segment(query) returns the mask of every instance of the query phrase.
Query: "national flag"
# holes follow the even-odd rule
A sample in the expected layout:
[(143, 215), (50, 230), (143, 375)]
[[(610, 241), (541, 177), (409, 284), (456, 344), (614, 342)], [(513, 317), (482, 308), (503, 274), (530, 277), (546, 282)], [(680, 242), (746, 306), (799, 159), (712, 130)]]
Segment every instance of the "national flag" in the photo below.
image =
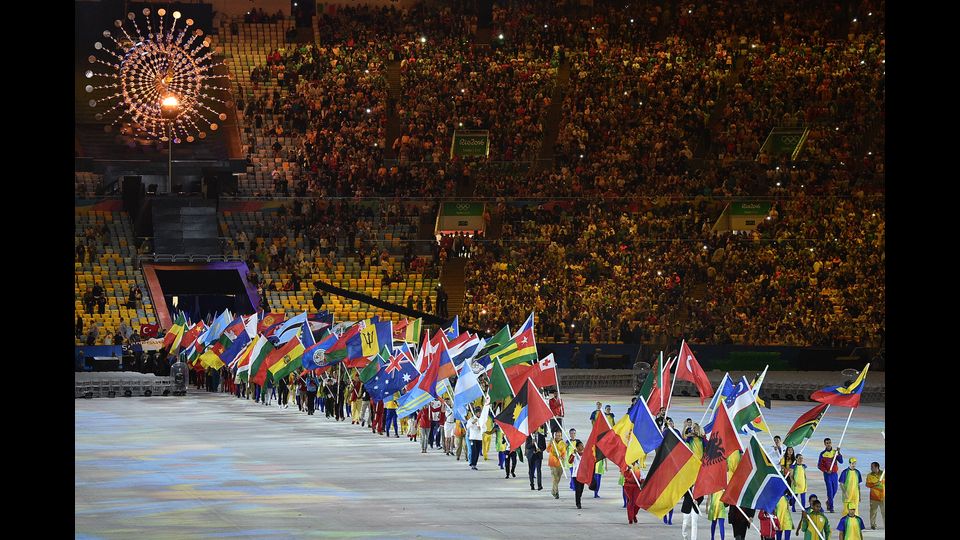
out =
[[(659, 360), (651, 367), (651, 370), (645, 378), (637, 397), (643, 397), (648, 403), (655, 384), (662, 386), (661, 376), (663, 369), (663, 356), (661, 351)], [(658, 411), (651, 410), (654, 414)]]
[(796, 447), (802, 445), (805, 440), (811, 437), (817, 428), (820, 421), (829, 407), (828, 403), (821, 403), (811, 409), (800, 416), (790, 429), (784, 438), (783, 445)]
[(239, 334), (224, 350), (219, 356), (222, 361), (227, 364), (233, 364), (235, 359), (251, 340), (245, 330), (241, 329)]
[(526, 320), (512, 337), (515, 337), (524, 332), (528, 330), (532, 330), (534, 326), (534, 322), (535, 318), (534, 312), (531, 313)]
[(671, 372), (672, 367), (676, 363), (675, 360), (668, 360), (663, 366), (663, 370), (654, 382), (648, 402), (648, 406), (652, 414), (657, 415), (661, 409), (668, 409), (672, 395)]
[(653, 451), (663, 442), (663, 436), (648, 408), (643, 397), (639, 396), (637, 400), (623, 417), (614, 424), (613, 429), (621, 438), (626, 446), (625, 460), (627, 464), (631, 464)]
[(393, 325), (393, 340), (409, 343), (418, 343), (421, 332), (422, 318), (418, 318), (410, 322), (407, 318), (398, 323)]
[(663, 433), (664, 440), (657, 450), (653, 462), (641, 487), (641, 491), (635, 502), (639, 506), (657, 517), (661, 518), (674, 508), (685, 492), (693, 486), (700, 468), (700, 461), (693, 452), (679, 437), (675, 430), (666, 429)]
[(501, 429), (508, 440), (512, 449), (521, 448), (527, 437), (550, 419), (553, 415), (543, 397), (536, 389), (532, 382), (528, 381), (513, 400), (494, 419)]
[(140, 325), (140, 329), (139, 333), (142, 339), (148, 339), (157, 337), (160, 328), (159, 324), (144, 324), (146, 323)]
[(445, 343), (440, 345), (437, 355), (439, 363), (438, 372), (438, 379), (446, 379), (457, 374), (456, 367), (450, 356)]
[(463, 363), (461, 367), (456, 385), (453, 392), (453, 407), (454, 417), (462, 422), (466, 422), (465, 412), (467, 406), (475, 400), (483, 396), (483, 392), (480, 386), (476, 375), (470, 367), (469, 363)]
[[(259, 319), (258, 326), (258, 333), (264, 333), (267, 329), (283, 322), (286, 314), (274, 312), (263, 314)], [(266, 338), (268, 336), (264, 334)]]
[(359, 352), (359, 333), (361, 329), (360, 324), (358, 323), (347, 328), (334, 344), (332, 344), (325, 354), (327, 366), (344, 360), (349, 357), (348, 348), (348, 344), (355, 341), (357, 346), (357, 352)]
[(219, 339), (224, 330), (229, 326), (234, 319), (227, 308), (213, 321), (213, 322), (202, 339), (202, 344), (209, 346)]
[(715, 393), (706, 409), (709, 413), (711, 419), (704, 427), (705, 434), (709, 435), (712, 429), (713, 418), (716, 407), (721, 398), (724, 400), (731, 395), (734, 388), (734, 386), (730, 378), (729, 373), (725, 373), (719, 384)]
[(529, 329), (510, 339), (512, 341), (498, 351), (491, 352), (490, 357), (499, 359), (505, 368), (514, 365), (526, 362), (536, 362), (538, 359), (535, 337), (532, 329)]
[(479, 336), (464, 332), (459, 335), (447, 344), (447, 349), (451, 359), (457, 367), (463, 362), (472, 359), (480, 346), (481, 341)]
[[(180, 350), (184, 350), (194, 346), (198, 338), (206, 329), (205, 323), (201, 320), (195, 324), (184, 334), (182, 339), (180, 342)], [(171, 349), (172, 354), (176, 352), (175, 350)]]
[(263, 364), (257, 375), (252, 379), (255, 383), (263, 385), (268, 376), (272, 382), (278, 381), (280, 377), (284, 376), (298, 367), (302, 365), (300, 361), (304, 350), (303, 346), (298, 337), (294, 337), (278, 348), (273, 351), (264, 359)]
[(701, 468), (698, 474), (693, 493), (695, 498), (718, 491), (726, 487), (728, 467), (727, 458), (736, 451), (742, 451), (738, 437), (731, 422), (725, 404), (721, 402), (716, 409), (712, 422), (716, 427), (709, 437), (704, 448)]
[(608, 429), (598, 434), (596, 441), (597, 459), (603, 459), (605, 458), (615, 463), (621, 472), (626, 472), (628, 465), (626, 458), (627, 446), (619, 434), (613, 430), (606, 415), (601, 415), (604, 423)]
[(359, 378), (364, 384), (373, 379), (380, 370), (380, 367), (386, 363), (382, 361), (381, 362), (383, 354), (380, 354), (375, 362), (371, 362), (359, 372)]
[(490, 383), (488, 389), (488, 394), (491, 402), (493, 403), (513, 398), (516, 394), (502, 365), (498, 360), (494, 359), (492, 365), (490, 376)]
[(681, 345), (675, 376), (678, 380), (683, 380), (694, 383), (698, 391), (702, 406), (706, 398), (712, 397), (714, 393), (713, 389), (705, 373), (693, 354), (689, 347), (684, 340)]
[(817, 401), (823, 403), (845, 407), (855, 408), (859, 406), (861, 397), (865, 384), (865, 380), (870, 364), (868, 363), (855, 380), (846, 386), (831, 386), (815, 392), (810, 396), (811, 400)]
[(276, 329), (274, 333), (278, 338), (278, 344), (285, 344), (294, 337), (299, 336), (299, 332), (304, 324), (308, 322), (307, 313), (305, 310), (303, 313), (295, 316), (285, 321)]
[(212, 348), (203, 352), (200, 356), (200, 364), (205, 368), (213, 368), (214, 370), (218, 370), (223, 367), (225, 364), (217, 353)]
[(361, 356), (369, 358), (376, 355), (385, 347), (390, 347), (392, 344), (392, 325), (391, 321), (384, 321), (374, 323), (366, 326), (360, 330), (359, 335), (361, 343)]
[(531, 370), (532, 378), (537, 385), (542, 388), (552, 386), (558, 386), (558, 373), (556, 367), (556, 363), (552, 352), (533, 365)]
[(458, 315), (455, 315), (450, 327), (444, 330), (444, 334), (451, 340), (455, 339), (456, 336), (460, 335)]
[(594, 421), (590, 435), (584, 445), (584, 449), (576, 478), (580, 482), (586, 485), (591, 483), (595, 470), (597, 460), (595, 448), (597, 440), (600, 434), (609, 430), (607, 422)]
[(305, 348), (304, 354), (302, 359), (303, 367), (308, 370), (314, 370), (329, 365), (326, 356), (327, 350), (333, 346), (339, 339), (337, 335), (325, 329), (324, 333), (320, 340), (313, 345)]
[[(262, 381), (265, 377), (265, 370), (263, 367), (264, 362), (268, 355), (274, 351), (275, 347), (266, 337), (260, 334), (256, 345), (251, 352), (251, 356), (249, 372), (249, 381), (254, 382), (259, 378)], [(260, 377), (261, 371), (264, 374), (262, 378)], [(264, 384), (260, 382), (256, 384)]]
[(181, 342), (185, 331), (185, 327), (186, 323), (182, 312), (177, 315), (174, 323), (164, 337), (163, 347), (170, 351), (175, 353)]
[(505, 325), (504, 327), (488, 340), (484, 346), (478, 350), (478, 355), (481, 356), (487, 354), (491, 356), (491, 359), (494, 355), (494, 352), (502, 349), (512, 342), (509, 327), (509, 325)]
[(759, 394), (761, 386), (763, 382), (769, 366), (767, 366), (762, 373), (759, 374), (751, 381), (750, 385), (759, 406), (770, 409), (772, 408), (772, 404), (770, 400), (764, 400), (760, 398)]
[[(742, 431), (752, 425), (753, 421), (760, 416), (761, 412), (756, 402), (754, 394), (748, 389), (735, 397), (730, 408), (730, 413), (732, 418), (732, 422), (736, 430)], [(744, 384), (747, 379), (743, 378)]]
[(778, 502), (787, 490), (787, 484), (779, 472), (777, 467), (772, 463), (755, 436), (751, 436), (749, 447), (744, 453), (721, 499), (722, 503), (759, 510), (763, 510), (769, 513), (774, 512)]
[(236, 369), (235, 382), (248, 382), (251, 357), (251, 354), (257, 343), (259, 338), (254, 338), (254, 340), (250, 342), (238, 356), (236, 360)]
[(440, 360), (435, 356), (429, 363), (426, 369), (420, 376), (413, 388), (399, 399), (397, 412), (398, 418), (402, 418), (418, 410), (438, 396), (437, 385)]
[(409, 382), (417, 379), (420, 375), (413, 364), (401, 354), (390, 356), (386, 348), (378, 358), (378, 362), (370, 362), (375, 365), (386, 359), (386, 364), (380, 364), (377, 374), (368, 382), (367, 387), (372, 396), (380, 396), (379, 399), (385, 400), (399, 391)]

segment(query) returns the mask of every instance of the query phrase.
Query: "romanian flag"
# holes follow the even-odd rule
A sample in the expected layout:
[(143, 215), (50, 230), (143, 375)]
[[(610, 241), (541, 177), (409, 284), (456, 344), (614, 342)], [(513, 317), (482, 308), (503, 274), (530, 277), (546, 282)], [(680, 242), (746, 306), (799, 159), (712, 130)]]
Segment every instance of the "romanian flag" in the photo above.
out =
[(865, 383), (865, 378), (868, 372), (870, 364), (868, 363), (855, 380), (849, 386), (831, 386), (815, 392), (810, 396), (811, 400), (827, 404), (845, 407), (855, 408), (859, 406), (862, 393)]
[(744, 453), (721, 499), (724, 503), (773, 513), (779, 500), (787, 490), (787, 485), (777, 468), (770, 460), (757, 440), (756, 436), (751, 436), (750, 446)]
[(667, 429), (663, 432), (664, 440), (657, 450), (655, 457), (635, 503), (660, 519), (674, 508), (685, 492), (693, 486), (700, 468), (700, 461), (689, 447), (680, 440), (675, 430)]
[(785, 437), (783, 442), (784, 446), (800, 446), (804, 441), (812, 436), (821, 420), (828, 408), (830, 404), (822, 403), (800, 416), (791, 428)]
[(293, 337), (266, 359), (267, 366), (267, 375), (275, 382), (279, 381), (303, 366), (301, 360), (305, 349), (299, 337)]
[(505, 407), (503, 411), (494, 418), (496, 424), (500, 426), (512, 449), (522, 448), (527, 436), (533, 433), (554, 416), (548, 405), (529, 379), (511, 403)]

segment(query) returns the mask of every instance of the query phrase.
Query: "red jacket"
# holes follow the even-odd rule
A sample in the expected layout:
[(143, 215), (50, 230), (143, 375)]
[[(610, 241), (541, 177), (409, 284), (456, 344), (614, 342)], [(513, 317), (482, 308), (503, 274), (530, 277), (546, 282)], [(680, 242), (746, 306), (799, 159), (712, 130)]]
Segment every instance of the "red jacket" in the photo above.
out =
[(419, 411), (418, 416), (418, 424), (420, 428), (424, 428), (429, 429), (431, 426), (430, 416), (428, 407), (424, 407)]
[(549, 404), (551, 411), (556, 417), (561, 418), (564, 416), (564, 411), (562, 402), (559, 398), (555, 397), (550, 399)]
[(761, 510), (758, 515), (761, 536), (768, 537), (775, 537), (777, 531), (781, 530), (779, 519), (775, 516)]

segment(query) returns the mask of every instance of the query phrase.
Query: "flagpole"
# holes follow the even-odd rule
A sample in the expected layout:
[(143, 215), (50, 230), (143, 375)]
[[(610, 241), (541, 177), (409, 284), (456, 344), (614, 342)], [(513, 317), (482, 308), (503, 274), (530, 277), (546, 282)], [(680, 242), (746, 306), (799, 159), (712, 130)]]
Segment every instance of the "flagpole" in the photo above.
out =
[[(677, 377), (673, 375), (673, 379), (671, 383), (671, 387), (670, 392), (667, 396), (667, 406), (664, 412), (664, 422), (666, 423), (667, 412), (672, 401), (672, 393), (673, 393)], [(669, 375), (669, 366), (665, 368)], [(669, 357), (667, 362), (670, 362)], [(661, 399), (662, 401), (662, 394)]]
[(854, 408), (851, 408), (847, 419), (839, 442), (830, 465), (828, 468), (828, 471), (832, 469), (839, 455), (843, 440), (846, 432), (854, 410)]
[[(812, 439), (813, 435), (818, 427), (820, 422), (818, 421), (816, 426), (815, 426), (814, 430), (810, 435), (805, 441), (800, 451), (795, 453), (798, 455), (801, 455), (805, 449), (810, 440)], [(829, 409), (830, 404), (827, 404), (823, 414), (821, 417), (821, 421), (826, 414)]]
[[(715, 403), (711, 402), (705, 409), (702, 417), (699, 423), (702, 427), (704, 424), (704, 422), (708, 415), (708, 413), (712, 413), (713, 409), (715, 409)], [(718, 387), (716, 396), (719, 396), (720, 387), (719, 389)], [(723, 384), (723, 380), (721, 380), (721, 388)], [(716, 399), (719, 400), (719, 397)]]
[(664, 368), (663, 356), (663, 352), (661, 349), (660, 354), (659, 363), (658, 380), (654, 380), (658, 385), (660, 403), (660, 407), (658, 411), (664, 411), (664, 424), (666, 423), (666, 413), (664, 410), (663, 395), (663, 390), (660, 386), (662, 383), (662, 376)]
[[(762, 407), (757, 407), (758, 411), (760, 412), (760, 416), (761, 420), (766, 427), (767, 427), (767, 431), (766, 431), (771, 438), (771, 442), (775, 445), (776, 445), (775, 441), (771, 432), (770, 433), (770, 428), (768, 424), (766, 422), (762, 412)], [(756, 396), (754, 396), (754, 402), (756, 402)]]

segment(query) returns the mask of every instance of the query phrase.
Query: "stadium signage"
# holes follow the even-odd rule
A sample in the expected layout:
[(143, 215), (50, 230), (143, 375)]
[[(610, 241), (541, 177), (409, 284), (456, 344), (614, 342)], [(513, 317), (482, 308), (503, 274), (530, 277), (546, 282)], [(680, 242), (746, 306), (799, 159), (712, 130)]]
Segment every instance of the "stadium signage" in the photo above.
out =
[(456, 157), (487, 157), (489, 153), (489, 131), (485, 130), (455, 130), (451, 146), (451, 158)]

